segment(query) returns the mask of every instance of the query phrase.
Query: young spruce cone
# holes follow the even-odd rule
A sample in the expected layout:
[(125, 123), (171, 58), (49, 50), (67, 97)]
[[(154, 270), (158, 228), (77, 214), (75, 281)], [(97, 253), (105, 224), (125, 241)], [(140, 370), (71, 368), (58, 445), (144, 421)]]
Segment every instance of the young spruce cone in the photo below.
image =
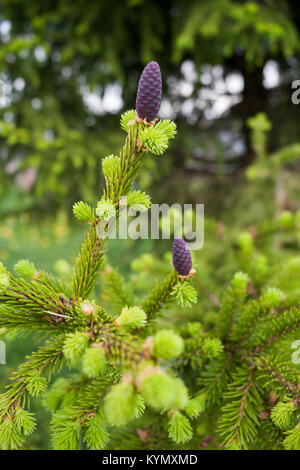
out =
[(138, 88), (136, 102), (136, 108), (138, 117), (149, 122), (153, 121), (157, 115), (159, 110), (161, 101), (162, 85), (162, 79), (159, 65), (156, 61), (151, 61), (144, 69), (140, 78)]
[(185, 241), (181, 238), (176, 238), (174, 241), (172, 250), (173, 260), (173, 264), (175, 269), (179, 275), (184, 276), (188, 276), (190, 272), (192, 267), (192, 263), (190, 251)]

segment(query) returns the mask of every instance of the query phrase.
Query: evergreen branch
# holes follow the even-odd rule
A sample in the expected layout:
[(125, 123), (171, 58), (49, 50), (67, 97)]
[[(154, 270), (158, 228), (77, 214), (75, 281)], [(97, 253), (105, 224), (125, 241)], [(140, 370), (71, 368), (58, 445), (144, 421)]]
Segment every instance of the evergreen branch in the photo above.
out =
[(297, 403), (300, 401), (300, 395), (299, 372), (294, 370), (277, 356), (271, 358), (265, 355), (254, 358), (254, 360), (259, 372), (258, 379), (263, 381), (265, 386), (271, 383), (274, 383), (280, 386), (283, 392), (283, 395), (288, 394), (292, 396)]
[(28, 310), (20, 308), (17, 310), (0, 306), (0, 328), (18, 329), (34, 331), (46, 331), (54, 333), (58, 331), (68, 330), (70, 328), (70, 324), (65, 322), (66, 317), (60, 314), (57, 314), (53, 312), (44, 311), (42, 316), (37, 314), (28, 315)]
[(68, 291), (67, 286), (65, 286), (63, 282), (55, 276), (44, 271), (38, 271), (36, 278), (35, 276), (35, 281), (42, 284), (51, 289), (55, 292), (62, 294), (68, 295)]
[(154, 319), (156, 315), (160, 312), (163, 306), (172, 298), (171, 295), (174, 287), (179, 281), (178, 273), (174, 270), (168, 275), (166, 279), (159, 283), (155, 286), (147, 297), (142, 303), (141, 306), (147, 315), (147, 321), (149, 322)]
[(103, 296), (105, 299), (109, 299), (112, 306), (119, 310), (126, 306), (130, 306), (134, 305), (134, 298), (132, 291), (129, 286), (126, 285), (124, 279), (116, 269), (109, 267), (103, 272), (105, 283), (105, 288)]
[(294, 427), (295, 428), (288, 431), (284, 440), (283, 442), (285, 450), (299, 450), (300, 448), (300, 422)]
[(15, 264), (14, 269), (19, 277), (27, 280), (34, 281), (44, 284), (46, 287), (51, 289), (55, 292), (60, 293), (65, 293), (65, 287), (61, 281), (56, 277), (44, 271), (38, 271), (33, 263), (28, 260), (23, 260), (17, 261), (19, 262)]
[(47, 286), (34, 282), (30, 282), (20, 278), (15, 278), (11, 276), (10, 279), (10, 287), (2, 294), (0, 294), (0, 303), (7, 306), (18, 309), (19, 308), (25, 308), (31, 312), (35, 312), (39, 313), (44, 310), (48, 310), (59, 311), (56, 313), (66, 313), (67, 309), (65, 304), (62, 302), (61, 298), (57, 293)]
[(219, 431), (227, 448), (247, 449), (249, 442), (253, 441), (257, 434), (260, 424), (259, 415), (262, 408), (262, 401), (253, 378), (254, 372), (254, 368), (250, 369), (243, 367), (236, 370), (233, 376), (233, 382), (229, 385), (228, 390), (224, 396), (229, 402), (224, 405), (221, 410), (222, 413), (219, 422)]
[(51, 411), (56, 411), (60, 409), (73, 407), (74, 413), (80, 421), (90, 417), (96, 413), (103, 400), (105, 394), (111, 385), (118, 383), (120, 378), (120, 374), (118, 370), (110, 366), (108, 366), (104, 375), (93, 378), (89, 378), (81, 375), (80, 376), (76, 375), (67, 379), (62, 383), (60, 378), (55, 382), (47, 393), (43, 404)]
[(258, 328), (265, 320), (268, 324), (270, 316), (272, 315), (272, 319), (279, 318), (280, 314), (279, 306), (283, 301), (285, 297), (283, 293), (278, 288), (268, 288), (264, 294), (257, 300), (250, 301), (246, 304), (237, 318), (232, 330), (231, 337), (232, 341), (238, 341), (243, 345), (258, 325)]
[(229, 338), (234, 324), (235, 318), (239, 308), (243, 306), (247, 293), (247, 287), (249, 279), (247, 275), (241, 272), (237, 272), (234, 276), (230, 286), (226, 291), (222, 300), (222, 303), (219, 315), (219, 320), (218, 324), (220, 337), (227, 341)]
[[(72, 303), (68, 299), (54, 291), (49, 287), (43, 283), (35, 281), (30, 282), (20, 278), (15, 278), (10, 276), (10, 286), (4, 293), (0, 294), (0, 326), (7, 327), (29, 328), (42, 329), (51, 329), (59, 323), (65, 323), (65, 317), (73, 318), (74, 314)], [(52, 316), (47, 312), (53, 312)]]
[(253, 328), (256, 324), (261, 316), (262, 306), (257, 300), (250, 300), (244, 307), (241, 313), (238, 317), (237, 320), (233, 326), (230, 336), (230, 341), (238, 341), (242, 344), (244, 343), (246, 338), (249, 334), (249, 330)]
[(141, 165), (141, 160), (143, 153), (142, 147), (139, 147), (137, 143), (138, 141), (139, 125), (135, 124), (129, 131), (125, 144), (120, 153), (119, 161), (114, 178), (109, 180), (104, 191), (103, 199), (112, 201), (117, 206), (121, 197), (126, 195), (130, 189), (136, 177)]
[(103, 262), (104, 250), (104, 239), (99, 239), (97, 231), (97, 225), (93, 224), (92, 225), (89, 232), (82, 246), (80, 255), (77, 258), (72, 281), (73, 291), (76, 298), (82, 297), (81, 298), (85, 299), (93, 288), (94, 286), (97, 274)]
[(108, 392), (111, 386), (118, 383), (120, 379), (120, 373), (112, 367), (108, 367), (105, 374), (90, 380), (84, 379), (83, 380), (79, 390), (77, 390), (73, 406), (77, 413), (77, 415), (82, 422), (85, 420), (90, 418), (96, 414), (98, 410), (102, 405), (105, 394)]
[(262, 420), (261, 425), (259, 429), (257, 437), (253, 447), (258, 450), (282, 450), (282, 441), (284, 436), (280, 429), (276, 426), (274, 424), (270, 419), (267, 418)]
[(273, 319), (268, 319), (262, 324), (257, 326), (250, 335), (245, 344), (249, 348), (253, 348), (254, 352), (258, 353), (263, 351), (280, 339), (285, 335), (285, 336), (299, 328), (300, 324), (300, 309), (293, 307), (289, 311), (285, 311), (280, 315)]
[(214, 404), (219, 403), (228, 384), (231, 378), (231, 372), (230, 368), (233, 357), (231, 352), (226, 354), (224, 353), (216, 359), (212, 361), (208, 364), (198, 380), (198, 382), (201, 388), (201, 392), (205, 394), (207, 406), (210, 406)]
[(46, 345), (42, 347), (36, 352), (34, 352), (31, 356), (27, 356), (26, 360), (11, 377), (13, 383), (8, 386), (8, 390), (0, 396), (0, 417), (2, 418), (8, 413), (14, 415), (17, 408), (20, 406), (25, 407), (27, 400), (29, 391), (32, 390), (32, 385), (40, 380), (41, 373), (50, 367), (48, 374), (48, 379), (49, 381), (56, 369), (60, 369), (62, 363), (63, 355), (62, 351), (64, 339), (64, 335), (60, 335)]
[(142, 350), (141, 343), (138, 338), (112, 325), (101, 325), (96, 330), (93, 338), (95, 341), (100, 340), (105, 350), (108, 361), (119, 367), (123, 367), (128, 366), (132, 369), (138, 365), (146, 356)]
[[(129, 132), (124, 146), (120, 153), (119, 161), (113, 178), (107, 180), (106, 188), (103, 193), (103, 200), (108, 200), (118, 208), (121, 196), (127, 195), (136, 176), (141, 164), (141, 158), (143, 153), (141, 148), (137, 146), (138, 126), (137, 124)], [(104, 248), (104, 238), (100, 238), (97, 232), (97, 223), (93, 223), (88, 235), (82, 246), (81, 252), (76, 261), (76, 265), (74, 271), (72, 284), (75, 297), (86, 298), (94, 286), (97, 274), (103, 262)]]

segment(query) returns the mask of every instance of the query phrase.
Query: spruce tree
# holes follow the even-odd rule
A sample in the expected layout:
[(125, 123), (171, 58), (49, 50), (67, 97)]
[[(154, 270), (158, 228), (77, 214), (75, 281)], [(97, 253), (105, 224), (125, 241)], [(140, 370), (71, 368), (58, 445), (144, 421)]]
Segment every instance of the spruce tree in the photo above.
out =
[[(115, 269), (105, 266), (104, 259), (107, 240), (123, 209), (123, 197), (127, 197), (127, 205), (145, 212), (150, 206), (150, 196), (133, 186), (143, 162), (144, 152), (161, 155), (177, 132), (173, 121), (156, 119), (161, 93), (161, 79), (158, 64), (150, 63), (143, 72), (137, 95), (137, 110), (129, 110), (121, 116), (121, 126), (127, 135), (119, 156), (110, 155), (101, 161), (106, 184), (101, 198), (93, 208), (81, 200), (73, 206), (74, 215), (90, 227), (76, 261), (71, 285), (37, 268), (28, 260), (18, 261), (13, 275), (0, 264), (0, 327), (10, 331), (26, 330), (46, 333), (47, 341), (12, 374), (10, 382), (0, 397), (0, 445), (2, 449), (18, 449), (36, 428), (36, 420), (30, 409), (30, 397), (40, 397), (47, 409), (51, 411), (51, 438), (54, 449), (196, 449), (201, 447), (233, 449), (300, 449), (299, 399), (300, 395), (299, 368), (288, 347), (294, 339), (299, 339), (300, 327), (299, 293), (297, 289), (284, 292), (277, 286), (266, 286), (266, 264), (258, 250), (259, 240), (270, 237), (270, 232), (295, 231), (298, 225), (297, 217), (285, 217), (256, 229), (255, 233), (234, 234), (208, 219), (206, 229), (217, 238), (224, 238), (224, 256), (221, 260), (215, 243), (210, 259), (211, 272), (199, 268), (202, 252), (192, 256), (182, 238), (174, 241), (171, 265), (147, 255), (132, 264), (137, 271), (136, 285), (144, 285), (143, 272), (147, 263), (152, 271), (158, 268), (165, 275), (138, 301), (129, 282)], [(210, 275), (217, 278), (217, 268), (222, 262), (232, 269), (232, 281), (220, 292), (210, 292), (206, 285)], [(100, 302), (94, 292), (99, 272), (105, 285), (105, 298)], [(70, 372), (57, 378), (64, 364)], [(203, 291), (210, 302), (210, 308), (203, 302)], [(235, 262), (230, 264), (232, 251), (237, 254)], [(161, 322), (167, 311), (169, 307), (166, 323)]]

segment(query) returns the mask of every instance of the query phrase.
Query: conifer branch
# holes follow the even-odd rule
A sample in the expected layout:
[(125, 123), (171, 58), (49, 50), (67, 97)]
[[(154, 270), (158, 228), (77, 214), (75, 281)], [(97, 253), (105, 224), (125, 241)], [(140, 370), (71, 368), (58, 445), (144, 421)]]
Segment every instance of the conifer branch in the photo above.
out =
[(256, 362), (258, 369), (264, 373), (260, 375), (260, 379), (270, 380), (270, 378), (276, 383), (282, 387), (283, 387), (284, 393), (291, 395), (298, 404), (300, 400), (300, 385), (297, 379), (299, 373), (295, 370), (294, 370), (287, 364), (283, 362), (278, 358), (272, 358), (265, 356), (261, 356), (253, 360)]
[(245, 345), (250, 348), (253, 347), (255, 352), (259, 353), (263, 351), (273, 344), (277, 341), (281, 339), (283, 335), (287, 335), (292, 332), (299, 328), (300, 324), (300, 308), (291, 308), (290, 310), (282, 312), (283, 313), (272, 320), (269, 320), (258, 326), (249, 337)]
[[(4, 293), (0, 294), (0, 326), (4, 327), (29, 328), (33, 328), (37, 330), (49, 330), (55, 331), (58, 323), (62, 323), (61, 330), (65, 324), (65, 318), (67, 317), (72, 319), (75, 313), (72, 302), (62, 294), (57, 293), (52, 287), (36, 281), (29, 282), (27, 280), (10, 276), (10, 286)], [(48, 314), (52, 311), (52, 315)]]
[(232, 353), (228, 352), (227, 354), (225, 353), (207, 365), (206, 368), (199, 379), (198, 382), (201, 387), (201, 393), (205, 394), (207, 406), (218, 403), (222, 396), (230, 380), (231, 376), (231, 372), (229, 367), (233, 358)]
[(59, 371), (62, 364), (63, 357), (63, 353), (62, 349), (64, 340), (64, 335), (60, 335), (45, 346), (41, 347), (38, 351), (27, 357), (27, 361), (23, 363), (11, 377), (12, 383), (8, 386), (8, 390), (0, 396), (0, 418), (8, 414), (13, 418), (18, 407), (24, 407), (28, 401), (28, 393), (35, 395), (45, 391), (47, 380), (40, 375), (47, 369), (51, 369), (48, 372), (48, 381), (56, 370)]
[(223, 298), (221, 307), (219, 315), (219, 322), (218, 322), (220, 334), (224, 341), (228, 341), (234, 324), (235, 316), (239, 308), (242, 307), (245, 300), (247, 294), (248, 276), (243, 273), (236, 273), (232, 281), (231, 285), (226, 291)]
[(103, 273), (104, 280), (105, 284), (105, 288), (103, 296), (105, 299), (109, 299), (110, 302), (114, 307), (119, 309), (125, 306), (129, 306), (129, 307), (134, 305), (134, 297), (130, 286), (126, 285), (123, 278), (117, 270), (110, 267), (108, 267)]
[(174, 287), (179, 281), (178, 273), (174, 270), (168, 275), (166, 279), (159, 283), (155, 286), (147, 297), (142, 303), (141, 306), (147, 315), (148, 322), (154, 319), (157, 313), (161, 311), (162, 307), (171, 299), (171, 294)]
[(96, 223), (93, 223), (87, 236), (82, 246), (81, 252), (76, 261), (76, 265), (74, 269), (73, 279), (72, 282), (75, 298), (80, 298), (85, 299), (93, 288), (94, 286), (97, 274), (103, 262), (104, 250), (104, 239), (100, 240), (98, 236)]
[[(109, 201), (117, 208), (116, 215), (118, 215), (120, 198), (128, 193), (141, 165), (142, 149), (137, 145), (138, 127), (137, 123), (129, 131), (125, 144), (120, 154), (113, 178), (106, 180), (106, 187), (103, 192), (102, 200)], [(88, 235), (82, 246), (81, 252), (77, 259), (72, 282), (75, 298), (86, 298), (94, 287), (97, 274), (103, 262), (104, 248), (105, 238), (98, 233), (97, 219), (93, 221)]]
[(138, 341), (138, 338), (131, 335), (112, 325), (104, 325), (96, 329), (93, 339), (95, 342), (99, 337), (99, 339), (103, 345), (105, 351), (108, 359), (113, 363), (120, 366), (125, 367), (129, 365), (133, 368), (142, 360), (146, 357), (142, 351), (141, 342)]
[(223, 406), (219, 424), (219, 431), (224, 440), (225, 445), (229, 449), (247, 449), (249, 440), (253, 440), (256, 436), (260, 423), (259, 416), (262, 405), (262, 401), (259, 395), (257, 388), (253, 379), (254, 369), (248, 370), (244, 368), (238, 368), (234, 374), (233, 381), (228, 388), (228, 390), (225, 394), (225, 398), (228, 402)]

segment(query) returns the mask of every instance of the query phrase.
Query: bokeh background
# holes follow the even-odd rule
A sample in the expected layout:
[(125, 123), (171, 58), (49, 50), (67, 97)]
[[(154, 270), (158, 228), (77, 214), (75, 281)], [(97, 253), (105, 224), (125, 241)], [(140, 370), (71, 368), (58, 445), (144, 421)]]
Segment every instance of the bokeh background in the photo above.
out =
[[(80, 199), (95, 204), (102, 187), (101, 158), (118, 151), (124, 137), (119, 126), (120, 112), (134, 107), (138, 77), (149, 60), (159, 61), (163, 77), (163, 97), (159, 117), (175, 119), (179, 134), (166, 154), (161, 157), (146, 156), (139, 183), (151, 196), (153, 203), (204, 203), (207, 217), (240, 231), (286, 210), (296, 211), (300, 208), (299, 189), (300, 149), (299, 122), (300, 105), (292, 104), (292, 82), (300, 78), (299, 62), (300, 42), (300, 9), (297, 0), (240, 1), (236, 0), (98, 0), (94, 1), (72, 0), (0, 0), (0, 259), (10, 270), (18, 259), (29, 258), (40, 268), (67, 275), (79, 248), (85, 228), (72, 219), (72, 204)], [(114, 241), (109, 252), (109, 262), (129, 276), (132, 259), (151, 251), (159, 259), (170, 247), (167, 241)], [(2, 388), (9, 374), (38, 341), (35, 336), (16, 340), (10, 338), (7, 347), (7, 366), (0, 365), (0, 383)], [(31, 439), (31, 448), (47, 448), (49, 444), (42, 430)], [(45, 431), (48, 426), (46, 413), (38, 408)], [(276, 182), (274, 177), (272, 161), (276, 161)]]

